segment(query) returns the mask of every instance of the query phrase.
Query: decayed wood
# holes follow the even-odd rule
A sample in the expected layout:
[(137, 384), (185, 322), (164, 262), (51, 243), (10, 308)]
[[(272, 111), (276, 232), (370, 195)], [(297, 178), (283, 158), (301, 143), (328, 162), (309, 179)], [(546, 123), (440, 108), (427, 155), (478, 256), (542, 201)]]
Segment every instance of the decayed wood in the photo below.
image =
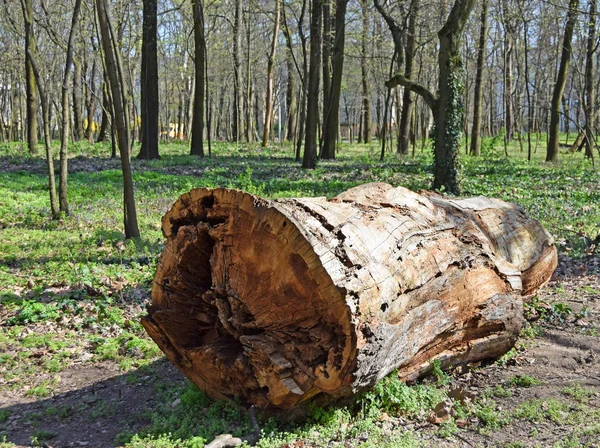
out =
[(535, 293), (550, 277), (558, 262), (552, 237), (517, 205), (481, 197), (459, 200), (428, 192), (421, 194), (379, 183), (356, 187), (330, 200), (321, 197), (268, 201), (240, 191), (225, 189), (197, 189), (183, 195), (162, 219), (166, 245), (156, 273), (149, 315), (142, 320), (146, 330), (178, 368), (211, 397), (239, 397), (259, 406), (289, 408), (321, 392), (342, 396), (371, 386), (396, 368), (404, 379), (414, 379), (430, 368), (432, 360), (439, 359), (444, 367), (500, 356), (511, 348), (521, 328), (523, 298)]

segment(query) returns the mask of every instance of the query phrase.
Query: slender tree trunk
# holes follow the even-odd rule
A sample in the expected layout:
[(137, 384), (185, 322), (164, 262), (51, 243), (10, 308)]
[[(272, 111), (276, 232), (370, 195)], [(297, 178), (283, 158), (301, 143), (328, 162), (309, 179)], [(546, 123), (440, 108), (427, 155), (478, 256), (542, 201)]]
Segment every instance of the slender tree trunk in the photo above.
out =
[(594, 75), (596, 72), (596, 67), (594, 54), (596, 49), (596, 32), (597, 10), (597, 0), (589, 0), (588, 34), (587, 39), (586, 57), (585, 78), (585, 123), (586, 145), (586, 155), (593, 160), (596, 143), (595, 130), (596, 114), (595, 105), (595, 92)]
[(191, 154), (204, 157), (203, 137), (204, 125), (205, 78), (205, 34), (204, 9), (203, 0), (193, 0), (194, 28), (195, 58), (195, 82), (196, 86), (194, 99), (193, 122), (192, 127)]
[(157, 0), (143, 0), (143, 7), (142, 57), (141, 76), (141, 117), (142, 123), (141, 148), (137, 159), (160, 159), (158, 146), (159, 126), (158, 127), (159, 115), (159, 96), (157, 50)]
[(32, 75), (40, 94), (40, 99), (42, 111), (42, 115), (44, 139), (44, 143), (46, 155), (48, 172), (49, 190), (50, 201), (52, 218), (56, 220), (60, 219), (60, 213), (59, 200), (56, 193), (55, 176), (52, 150), (51, 148), (50, 121), (50, 105), (43, 78), (36, 63), (35, 57), (31, 48), (29, 48), (27, 55), (30, 65)]
[(33, 27), (33, 7), (32, 0), (21, 0), (22, 11), (24, 20), (25, 48), (25, 70), (26, 104), (27, 134), (27, 138), (29, 153), (33, 155), (37, 154), (38, 135), (37, 112), (37, 107), (38, 99), (36, 81), (30, 59), (31, 55), (35, 55), (37, 50), (35, 42)]
[[(407, 155), (409, 151), (411, 118), (414, 100), (413, 101), (411, 89), (404, 88), (398, 138), (398, 144), (397, 149), (399, 154)], [(412, 0), (410, 4), (409, 13), (408, 31), (406, 37), (405, 62), (405, 77), (410, 80), (413, 76), (414, 55), (416, 44), (416, 23), (420, 8), (420, 0)]]
[(295, 137), (295, 129), (296, 123), (295, 119), (296, 111), (296, 95), (294, 85), (294, 68), (292, 54), (292, 48), (294, 47), (289, 46), (287, 56), (287, 85), (286, 94), (287, 120), (286, 140), (293, 141)]
[(275, 0), (275, 13), (273, 34), (267, 67), (267, 86), (265, 104), (265, 113), (263, 133), (262, 143), (261, 147), (267, 147), (270, 139), (271, 123), (273, 112), (273, 76), (279, 31), (281, 7), (281, 0)]
[(570, 0), (562, 48), (560, 64), (557, 75), (551, 103), (549, 134), (549, 139), (547, 149), (546, 162), (558, 161), (559, 149), (560, 105), (567, 79), (569, 65), (572, 48), (572, 39), (578, 12), (579, 0)]
[[(323, 17), (322, 34), (322, 64), (323, 70), (322, 77), (323, 79), (322, 84), (323, 88), (322, 93), (322, 108), (323, 106), (322, 116), (325, 117), (327, 110), (327, 104), (330, 96), (331, 80), (331, 56), (332, 52), (331, 21), (331, 14), (332, 6), (331, 2), (336, 0), (322, 0)], [(323, 118), (323, 123), (326, 121)]]
[(323, 159), (335, 159), (335, 155), (339, 130), (339, 114), (344, 57), (346, 17), (346, 13), (348, 0), (336, 0), (335, 23), (335, 34), (333, 50), (333, 66), (332, 77), (326, 111), (324, 119), (323, 134), (324, 134), (322, 156)]
[(528, 115), (528, 161), (531, 161), (532, 153), (531, 138), (531, 134), (533, 131), (533, 107), (530, 88), (529, 71), (529, 55), (528, 44), (529, 22), (526, 20), (524, 20), (524, 48), (525, 70), (525, 83), (527, 99)]
[[(474, 94), (474, 101), (473, 120), (470, 147), (470, 151), (472, 155), (479, 156), (481, 151), (481, 131), (482, 113), (483, 91), (483, 74), (485, 65), (487, 26), (487, 18), (489, 6), (489, 0), (483, 0), (482, 5), (480, 25), (479, 46), (478, 51), (476, 75)], [(528, 82), (526, 78), (526, 83)]]
[(242, 0), (235, 0), (235, 6), (233, 32), (234, 85), (233, 97), (234, 101), (233, 115), (232, 128), (233, 126), (232, 139), (234, 141), (239, 141), (241, 137), (242, 133), (241, 129), (243, 112), (242, 107), (242, 97), (241, 93), (242, 85), (241, 47), (241, 39), (242, 7)]
[(96, 92), (95, 77), (96, 61), (94, 60), (92, 64), (90, 80), (90, 84), (88, 89), (87, 102), (86, 106), (87, 108), (87, 124), (85, 134), (87, 141), (91, 144), (93, 144), (94, 118), (96, 102)]
[[(76, 0), (73, 12), (67, 47), (67, 53), (62, 85), (61, 105), (62, 111), (62, 124), (61, 135), (60, 158), (59, 198), (60, 211), (69, 216), (68, 197), (68, 150), (70, 115), (69, 110), (69, 96), (71, 88), (72, 68), (74, 60), (73, 50), (74, 42), (77, 32), (80, 11), (82, 0)], [(79, 77), (81, 77), (81, 69), (79, 69)]]
[(300, 106), (300, 113), (298, 131), (298, 138), (296, 144), (296, 155), (295, 159), (297, 163), (302, 159), (301, 154), (302, 144), (304, 140), (306, 129), (307, 98), (308, 96), (308, 80), (309, 76), (307, 48), (307, 38), (303, 30), (304, 22), (304, 18), (306, 13), (308, 0), (303, 0), (301, 12), (298, 22), (298, 31), (301, 43), (303, 59), (302, 72), (302, 78)]
[(81, 84), (82, 76), (82, 64), (74, 58), (73, 63), (74, 67), (72, 95), (73, 107), (73, 136), (75, 141), (78, 141), (82, 139), (84, 134), (83, 123), (82, 82)]
[(506, 17), (510, 10), (507, 0), (503, 0), (503, 10), (504, 30), (505, 34), (504, 39), (504, 112), (504, 125), (505, 129), (504, 138), (505, 151), (508, 144), (513, 138), (513, 124), (514, 120), (513, 113), (513, 51), (514, 46), (513, 33), (514, 26), (511, 21), (515, 19), (511, 17)]
[(140, 238), (134, 195), (133, 181), (130, 163), (130, 143), (129, 120), (127, 114), (127, 101), (126, 86), (117, 44), (118, 40), (111, 23), (107, 0), (96, 0), (99, 27), (101, 33), (106, 69), (112, 94), (113, 118), (113, 127), (116, 131), (123, 175), (124, 185), (124, 225), (126, 238)]
[(110, 123), (111, 119), (109, 116), (110, 112), (110, 104), (107, 89), (108, 89), (107, 80), (106, 82), (107, 77), (105, 75), (105, 80), (102, 87), (102, 112), (100, 128), (96, 142), (102, 142), (106, 141), (108, 127)]
[(369, 34), (369, 28), (370, 20), (368, 2), (367, 0), (361, 0), (362, 15), (361, 50), (361, 63), (362, 109), (360, 123), (359, 140), (366, 144), (371, 143), (371, 95), (369, 81), (367, 55), (367, 45)]
[(317, 148), (317, 131), (319, 103), (319, 87), (321, 51), (322, 12), (323, 4), (323, 0), (311, 0), (312, 6), (310, 32), (310, 64), (308, 78), (307, 103), (307, 112), (305, 138), (305, 144), (303, 158), (302, 168), (309, 169), (314, 169), (316, 166)]
[(253, 139), (252, 128), (253, 130), (252, 119), (252, 75), (250, 51), (251, 51), (251, 30), (249, 12), (248, 14), (246, 24), (246, 81), (245, 104), (245, 138), (247, 142), (251, 142)]

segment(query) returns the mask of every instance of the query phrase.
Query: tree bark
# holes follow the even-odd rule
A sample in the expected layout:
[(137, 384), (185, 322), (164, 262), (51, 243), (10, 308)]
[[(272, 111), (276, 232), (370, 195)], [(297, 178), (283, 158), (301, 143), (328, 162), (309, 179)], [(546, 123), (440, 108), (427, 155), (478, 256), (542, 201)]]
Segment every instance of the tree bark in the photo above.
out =
[(30, 58), (36, 54), (36, 47), (33, 26), (33, 9), (32, 0), (21, 0), (22, 9), (24, 21), (25, 47), (25, 77), (26, 99), (27, 140), (29, 152), (32, 156), (38, 153), (37, 149), (38, 139), (37, 134), (38, 130), (37, 117), (37, 107), (38, 100), (36, 80)]
[(327, 100), (326, 112), (324, 118), (322, 159), (335, 159), (335, 154), (338, 140), (339, 130), (339, 113), (344, 62), (345, 33), (346, 23), (346, 13), (348, 0), (337, 0), (335, 12), (335, 35), (333, 44), (332, 61), (332, 77)]
[(586, 156), (593, 160), (594, 156), (594, 150), (596, 145), (595, 130), (596, 115), (595, 104), (595, 90), (594, 75), (596, 71), (596, 65), (594, 56), (596, 49), (597, 0), (589, 0), (588, 36), (587, 37), (585, 74), (585, 106), (584, 110), (585, 114)]
[(323, 0), (312, 0), (312, 6), (310, 32), (310, 62), (308, 78), (307, 101), (305, 140), (302, 168), (307, 169), (313, 169), (316, 167), (317, 147), (317, 138), (319, 86), (321, 51), (321, 28)]
[[(464, 28), (476, 0), (456, 0), (444, 25), (438, 33), (439, 44), (438, 57), (438, 67), (439, 75), (437, 96), (424, 86), (418, 83), (407, 79), (401, 74), (396, 75), (386, 82), (386, 86), (390, 88), (401, 85), (420, 95), (433, 112), (435, 128), (434, 149), (434, 171), (433, 190), (444, 189), (452, 194), (459, 195), (461, 190), (459, 150), (463, 123), (464, 106), (463, 102), (464, 90), (462, 60), (460, 54), (460, 45)], [(396, 36), (398, 27), (390, 18), (381, 7), (379, 0), (375, 0), (375, 5), (386, 20), (391, 30), (397, 50), (401, 49)]]
[(234, 102), (232, 128), (233, 126), (232, 137), (233, 141), (239, 141), (242, 135), (241, 126), (243, 113), (242, 108), (242, 98), (241, 94), (242, 82), (241, 53), (241, 26), (242, 4), (242, 0), (235, 0), (235, 5), (233, 31), (233, 47), (234, 83), (233, 98)]
[(361, 49), (361, 75), (362, 97), (362, 104), (360, 124), (361, 132), (359, 132), (359, 144), (361, 141), (366, 144), (371, 143), (371, 96), (368, 73), (367, 50), (367, 44), (369, 33), (369, 27), (370, 21), (368, 4), (367, 0), (361, 0), (362, 16)]
[(195, 66), (195, 90), (193, 112), (191, 148), (191, 154), (204, 157), (203, 137), (204, 127), (204, 112), (205, 90), (205, 32), (204, 9), (203, 0), (194, 0), (193, 3), (195, 58), (194, 62)]
[(86, 105), (87, 113), (87, 125), (85, 131), (85, 135), (88, 143), (93, 144), (94, 142), (94, 136), (93, 138), (95, 124), (94, 121), (94, 116), (96, 105), (96, 88), (95, 81), (96, 63), (95, 58), (92, 64), (90, 80), (90, 84), (88, 88)]
[(73, 136), (76, 141), (82, 140), (84, 133), (83, 125), (82, 90), (83, 92), (82, 83), (82, 63), (74, 59), (73, 62), (74, 67), (72, 95), (73, 107)]
[(107, 74), (112, 100), (113, 117), (112, 127), (116, 132), (123, 176), (124, 186), (124, 228), (126, 238), (139, 238), (140, 234), (138, 225), (130, 160), (130, 140), (129, 119), (127, 111), (127, 102), (126, 85), (123, 74), (122, 65), (119, 56), (119, 50), (117, 46), (117, 39), (111, 23), (107, 0), (96, 0), (96, 5)]
[(558, 160), (559, 152), (559, 143), (560, 107), (563, 94), (567, 79), (569, 65), (572, 48), (572, 39), (578, 12), (579, 0), (570, 0), (562, 47), (561, 58), (552, 97), (550, 113), (549, 137), (546, 156), (546, 162), (553, 162)]
[[(410, 80), (413, 76), (414, 55), (416, 48), (416, 23), (420, 8), (420, 0), (412, 0), (410, 6), (408, 13), (409, 14), (404, 63), (405, 77)], [(410, 133), (411, 121), (413, 105), (414, 101), (412, 97), (411, 89), (405, 88), (403, 94), (402, 107), (398, 139), (397, 152), (403, 155), (407, 155), (409, 151)]]
[(288, 50), (286, 59), (287, 69), (286, 101), (287, 113), (287, 121), (286, 140), (293, 142), (296, 134), (295, 130), (296, 124), (296, 97), (294, 76), (293, 49), (290, 41), (288, 44)]
[(102, 87), (102, 112), (100, 128), (96, 142), (105, 142), (107, 138), (107, 133), (108, 127), (111, 121), (110, 112), (110, 106), (107, 89), (108, 89), (106, 78), (107, 78), (105, 74), (105, 80)]
[(141, 70), (141, 113), (142, 125), (141, 148), (137, 159), (160, 159), (158, 144), (159, 128), (158, 124), (159, 118), (159, 96), (157, 50), (157, 24), (158, 20), (157, 13), (157, 0), (143, 0), (143, 7), (142, 63)]
[[(482, 111), (483, 89), (483, 75), (485, 64), (488, 13), (489, 5), (489, 0), (483, 0), (482, 5), (480, 25), (479, 46), (478, 51), (476, 75), (474, 93), (474, 99), (473, 120), (471, 136), (470, 151), (472, 155), (479, 156), (481, 152), (481, 133)], [(529, 81), (526, 78), (526, 83)]]
[(219, 398), (239, 397), (260, 407), (290, 408), (322, 392), (338, 397), (369, 388), (395, 369), (402, 379), (414, 379), (429, 370), (434, 360), (439, 360), (444, 368), (500, 356), (512, 347), (521, 329), (523, 301), (548, 281), (557, 264), (557, 254), (552, 237), (517, 205), (482, 197), (460, 200), (448, 199), (430, 191), (420, 194), (385, 184), (368, 184), (351, 189), (331, 200), (323, 198), (284, 199), (271, 202), (240, 191), (225, 189), (196, 189), (182, 196), (162, 220), (166, 245), (154, 279), (149, 315), (141, 320), (148, 333), (179, 369), (207, 394)]
[(59, 200), (56, 191), (55, 173), (54, 168), (53, 156), (51, 146), (50, 123), (50, 105), (48, 96), (43, 77), (35, 60), (35, 56), (31, 47), (29, 47), (28, 52), (26, 56), (31, 68), (31, 72), (36, 85), (36, 92), (39, 90), (42, 113), (44, 140), (44, 144), (46, 156), (48, 172), (48, 178), (49, 194), (52, 218), (56, 220), (60, 219), (60, 213)]
[(279, 31), (281, 4), (281, 0), (275, 0), (275, 13), (273, 33), (270, 52), (269, 54), (267, 66), (267, 86), (265, 104), (265, 112), (263, 132), (262, 143), (261, 147), (267, 147), (269, 142), (271, 129), (271, 123), (273, 112), (273, 76)]
[[(61, 100), (62, 116), (61, 141), (60, 154), (59, 200), (60, 211), (69, 216), (68, 197), (68, 145), (70, 130), (69, 126), (70, 122), (69, 96), (71, 92), (72, 67), (74, 61), (73, 48), (78, 26), (79, 16), (82, 0), (76, 0), (72, 17), (71, 26), (68, 39), (66, 60), (62, 84)], [(79, 70), (79, 76), (81, 76), (81, 70)]]

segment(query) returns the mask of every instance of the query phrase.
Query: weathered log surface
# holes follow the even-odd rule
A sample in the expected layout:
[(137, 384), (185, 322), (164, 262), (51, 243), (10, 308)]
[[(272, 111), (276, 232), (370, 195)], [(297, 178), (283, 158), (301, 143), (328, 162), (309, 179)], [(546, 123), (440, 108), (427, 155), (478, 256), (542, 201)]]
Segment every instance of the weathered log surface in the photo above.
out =
[(166, 244), (153, 284), (151, 307), (142, 324), (167, 356), (189, 379), (213, 397), (239, 397), (259, 406), (289, 408), (323, 391), (339, 397), (371, 386), (396, 368), (404, 379), (412, 379), (427, 371), (435, 358), (445, 367), (500, 356), (512, 347), (521, 329), (523, 298), (532, 294), (549, 279), (558, 261), (552, 237), (518, 206), (490, 198), (451, 199), (429, 192), (419, 194), (378, 182), (354, 188), (332, 199), (306, 198), (270, 201), (239, 191), (227, 189), (197, 189), (181, 196), (162, 221)]

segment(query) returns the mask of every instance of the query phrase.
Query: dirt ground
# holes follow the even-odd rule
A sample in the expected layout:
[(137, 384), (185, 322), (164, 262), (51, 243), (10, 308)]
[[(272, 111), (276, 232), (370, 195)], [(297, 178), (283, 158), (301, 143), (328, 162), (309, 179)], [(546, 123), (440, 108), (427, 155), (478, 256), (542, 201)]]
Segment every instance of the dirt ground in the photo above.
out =
[[(570, 312), (563, 307), (553, 308), (554, 318), (538, 321), (538, 335), (519, 340), (514, 356), (507, 357), (504, 363), (493, 363), (456, 374), (452, 380), (474, 396), (481, 396), (485, 391), (511, 381), (515, 377), (532, 377), (539, 381), (529, 387), (512, 388), (510, 396), (495, 396), (498, 411), (515, 409), (522, 404), (542, 400), (541, 410), (549, 399), (568, 399), (564, 389), (577, 385), (588, 392), (579, 399), (592, 409), (600, 409), (600, 257), (593, 257), (578, 262), (561, 255), (560, 264), (551, 282), (539, 294), (540, 303), (562, 303), (570, 308)], [(6, 441), (22, 446), (32, 446), (32, 438), (50, 432), (56, 435), (40, 446), (59, 447), (116, 447), (115, 438), (119, 433), (141, 431), (149, 422), (146, 412), (158, 405), (155, 387), (157, 383), (181, 384), (185, 381), (182, 375), (163, 358), (139, 370), (124, 374), (115, 363), (82, 363), (59, 373), (58, 393), (48, 399), (35, 399), (20, 393), (0, 389), (0, 410), (10, 411), (8, 418), (0, 424), (0, 434), (6, 434)], [(433, 446), (554, 446), (558, 441), (567, 440), (577, 425), (563, 425), (560, 421), (545, 419), (537, 421), (514, 419), (498, 430), (482, 431), (476, 422), (465, 422), (463, 431), (450, 441), (435, 437), (436, 425), (429, 423), (417, 423), (396, 419), (390, 423), (391, 429), (415, 430)], [(600, 446), (597, 434), (579, 435), (579, 441), (585, 446)]]

